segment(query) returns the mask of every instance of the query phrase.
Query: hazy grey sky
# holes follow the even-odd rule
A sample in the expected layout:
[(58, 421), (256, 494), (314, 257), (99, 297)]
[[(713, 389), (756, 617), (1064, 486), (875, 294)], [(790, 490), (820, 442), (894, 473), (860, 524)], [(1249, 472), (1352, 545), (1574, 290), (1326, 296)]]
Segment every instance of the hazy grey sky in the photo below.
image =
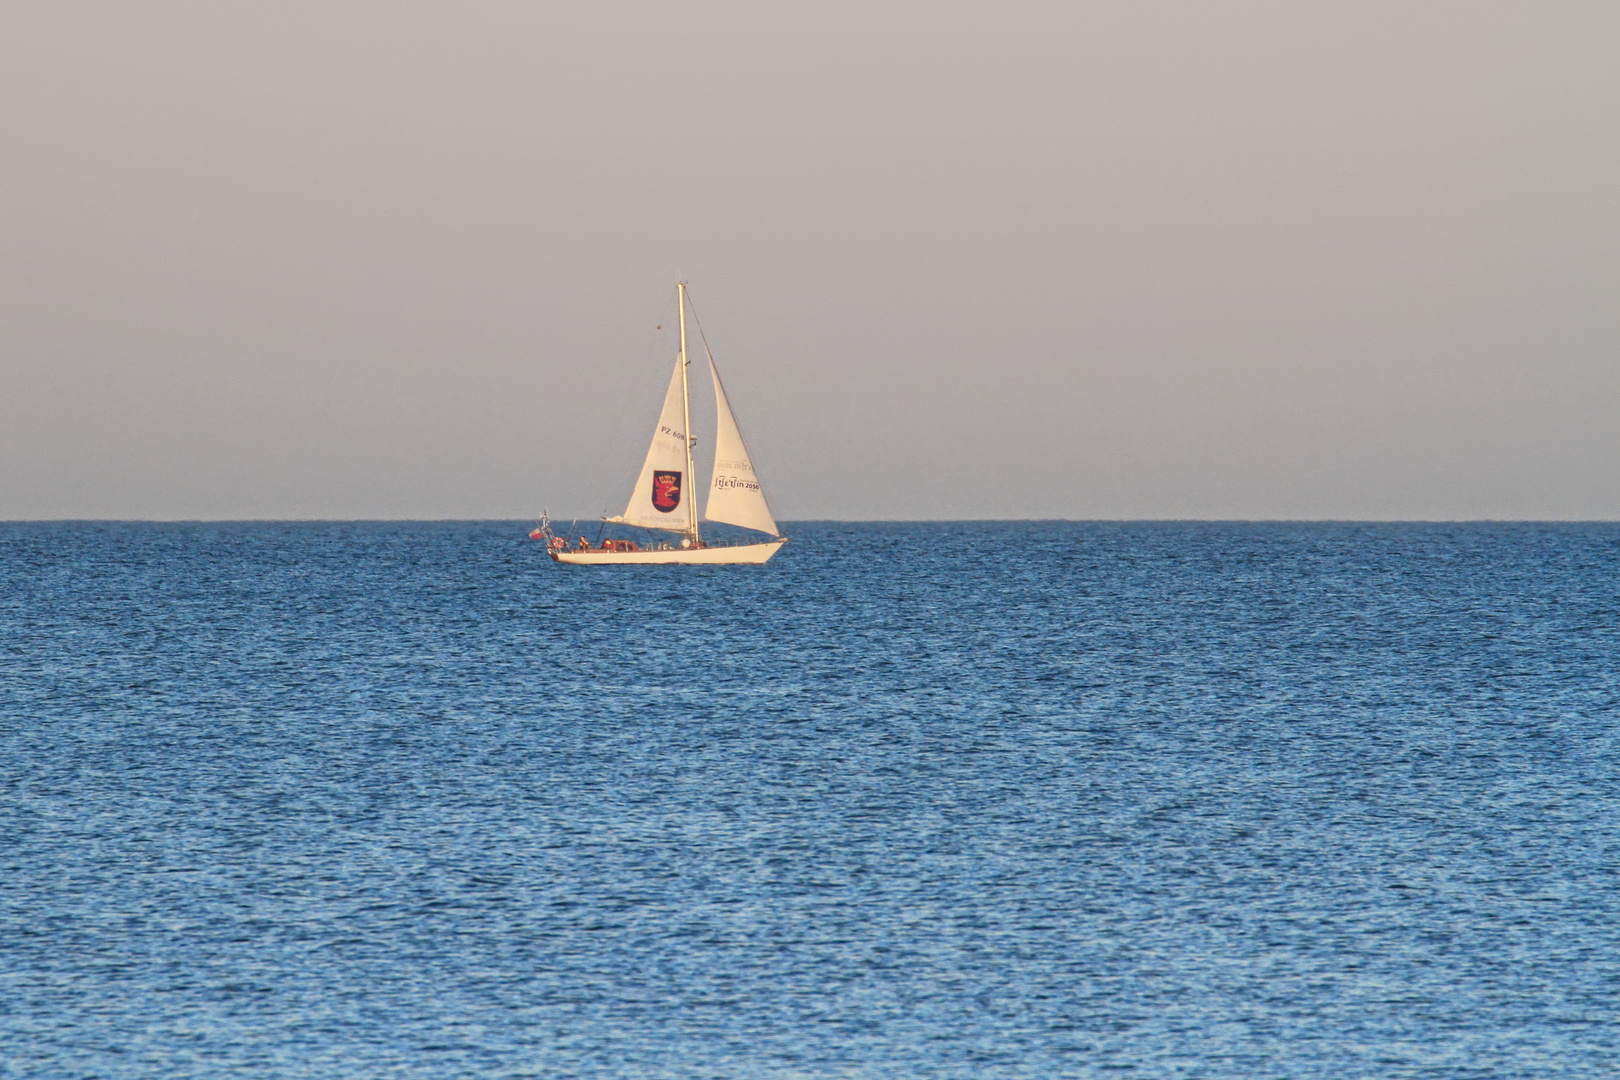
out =
[(620, 509), (638, 467), (672, 359), (654, 331), (686, 276), (780, 517), (1620, 518), (1620, 3), (1521, 2), (715, 3), (39, 3), (0, 9), (0, 517), (507, 517)]

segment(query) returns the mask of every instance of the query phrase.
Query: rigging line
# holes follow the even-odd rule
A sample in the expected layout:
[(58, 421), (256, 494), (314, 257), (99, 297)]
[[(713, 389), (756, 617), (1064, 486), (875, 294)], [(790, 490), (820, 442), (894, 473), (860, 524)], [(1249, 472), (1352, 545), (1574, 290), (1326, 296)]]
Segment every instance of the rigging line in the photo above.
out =
[[(697, 327), (709, 363), (712, 376), (729, 403), (729, 393), (725, 393), (725, 388), (702, 327), (688, 288), (686, 296), (687, 305), (691, 312), (694, 323)], [(747, 441), (746, 434), (732, 409), (731, 414), (732, 422), (745, 446), (749, 448), (750, 462), (752, 466), (753, 451)], [(777, 521), (777, 515), (765, 491), (762, 479), (759, 483), (759, 492), (773, 521)], [(754, 471), (756, 479), (760, 476), (757, 467)], [(776, 523), (780, 531), (780, 521)]]

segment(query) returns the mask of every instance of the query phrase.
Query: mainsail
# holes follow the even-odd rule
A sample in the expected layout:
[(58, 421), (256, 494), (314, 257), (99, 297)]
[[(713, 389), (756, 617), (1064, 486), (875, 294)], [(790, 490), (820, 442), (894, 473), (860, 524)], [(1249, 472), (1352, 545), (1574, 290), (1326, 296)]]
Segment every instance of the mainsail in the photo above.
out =
[(778, 531), (747, 450), (730, 408), (723, 386), (711, 355), (709, 366), (716, 396), (717, 424), (714, 465), (705, 513), (706, 520), (735, 525), (776, 535)]
[(688, 461), (685, 428), (685, 406), (683, 380), (684, 354), (677, 360), (658, 422), (639, 478), (623, 514), (606, 520), (644, 527), (684, 532), (688, 530), (690, 486), (686, 471)]

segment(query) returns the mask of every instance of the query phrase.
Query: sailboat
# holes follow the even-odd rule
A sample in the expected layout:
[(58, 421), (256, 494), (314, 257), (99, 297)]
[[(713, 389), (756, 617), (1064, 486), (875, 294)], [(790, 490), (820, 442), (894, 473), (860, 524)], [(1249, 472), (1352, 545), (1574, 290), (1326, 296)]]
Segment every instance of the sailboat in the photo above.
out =
[(717, 423), (713, 464), (703, 521), (723, 523), (770, 535), (766, 541), (716, 542), (702, 538), (695, 499), (688, 483), (695, 475), (690, 427), (689, 366), (686, 319), (688, 303), (685, 281), (676, 283), (680, 349), (647, 455), (623, 514), (603, 518), (604, 523), (620, 523), (671, 534), (669, 540), (644, 544), (633, 540), (607, 539), (593, 547), (586, 537), (557, 536), (546, 517), (530, 537), (544, 540), (553, 562), (575, 565), (632, 564), (764, 564), (787, 540), (778, 529), (731, 409), (711, 351), (703, 343), (716, 400)]

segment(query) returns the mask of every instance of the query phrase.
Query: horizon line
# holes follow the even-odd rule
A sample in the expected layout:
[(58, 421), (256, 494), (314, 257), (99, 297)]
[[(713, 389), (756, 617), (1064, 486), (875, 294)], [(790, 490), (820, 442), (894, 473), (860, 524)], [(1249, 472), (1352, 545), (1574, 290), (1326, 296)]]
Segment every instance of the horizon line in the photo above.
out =
[[(1043, 523), (1066, 524), (1620, 524), (1620, 518), (1554, 517), (1445, 517), (1423, 518), (1368, 517), (1114, 517), (1077, 518), (1057, 517), (868, 518), (815, 517), (784, 519), (780, 524), (812, 525), (817, 524), (1038, 524)], [(362, 524), (523, 523), (538, 519), (498, 517), (178, 517), (145, 518), (99, 517), (33, 517), (27, 518), (0, 518), (0, 525), (57, 524)], [(579, 517), (570, 519), (581, 524), (599, 520), (595, 518)]]

